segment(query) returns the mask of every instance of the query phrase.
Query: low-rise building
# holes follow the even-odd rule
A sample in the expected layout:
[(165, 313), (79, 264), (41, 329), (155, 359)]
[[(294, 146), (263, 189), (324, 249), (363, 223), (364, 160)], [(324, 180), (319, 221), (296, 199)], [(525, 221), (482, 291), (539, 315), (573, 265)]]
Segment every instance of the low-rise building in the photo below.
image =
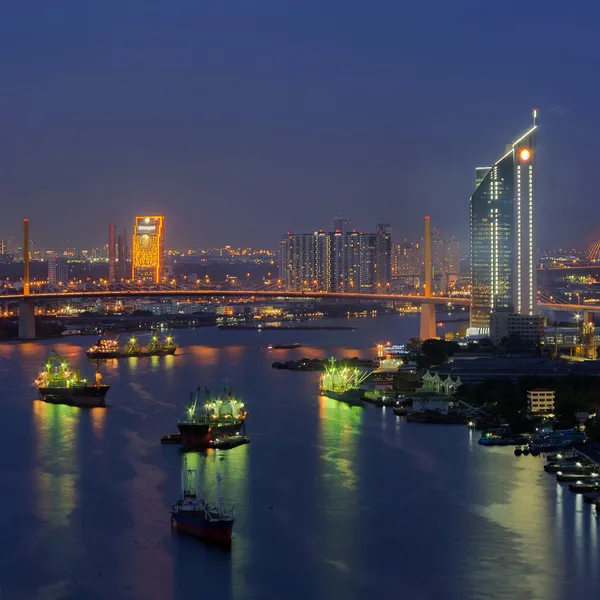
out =
[(529, 414), (541, 416), (553, 415), (555, 412), (555, 392), (556, 391), (544, 388), (535, 388), (527, 392), (528, 405)]
[(496, 345), (500, 343), (503, 338), (507, 338), (513, 334), (518, 335), (522, 340), (537, 343), (541, 342), (544, 332), (544, 319), (542, 315), (527, 315), (498, 310), (492, 313), (490, 325), (490, 335), (492, 342)]

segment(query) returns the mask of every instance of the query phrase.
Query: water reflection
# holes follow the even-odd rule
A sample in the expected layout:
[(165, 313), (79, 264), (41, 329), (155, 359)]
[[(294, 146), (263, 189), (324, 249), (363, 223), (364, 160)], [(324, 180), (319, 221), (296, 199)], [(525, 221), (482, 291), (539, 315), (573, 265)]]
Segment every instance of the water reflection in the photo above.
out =
[(100, 407), (89, 408), (88, 411), (94, 433), (101, 440), (103, 436), (104, 427), (106, 416), (106, 408)]
[[(316, 505), (320, 508), (321, 532), (322, 532), (320, 550), (322, 560), (328, 565), (343, 572), (348, 572), (357, 564), (359, 552), (357, 535), (360, 506), (359, 501), (359, 482), (357, 474), (358, 446), (364, 412), (363, 407), (355, 407), (321, 396), (319, 400), (319, 439), (321, 452), (319, 464), (321, 472), (319, 472)], [(326, 589), (327, 571), (323, 570), (318, 573), (325, 579), (321, 583), (322, 589)], [(345, 597), (348, 597), (349, 590), (345, 590)]]
[(34, 401), (33, 406), (34, 423), (36, 434), (36, 466), (34, 472), (34, 485), (36, 492), (36, 512), (38, 517), (56, 527), (68, 525), (77, 503), (77, 487), (78, 473), (76, 457), (77, 453), (77, 428), (81, 409), (62, 405), (48, 404), (42, 401)]

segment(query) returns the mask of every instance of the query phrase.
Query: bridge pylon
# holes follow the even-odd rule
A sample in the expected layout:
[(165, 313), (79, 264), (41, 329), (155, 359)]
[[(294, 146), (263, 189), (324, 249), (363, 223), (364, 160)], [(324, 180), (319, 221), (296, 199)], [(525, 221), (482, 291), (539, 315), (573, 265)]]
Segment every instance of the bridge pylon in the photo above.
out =
[[(421, 307), (420, 334), (420, 338), (422, 341), (436, 337), (436, 330), (435, 307), (434, 303), (423, 303)], [(432, 279), (431, 235), (430, 217), (425, 215), (425, 276), (424, 295), (427, 299), (431, 297)]]

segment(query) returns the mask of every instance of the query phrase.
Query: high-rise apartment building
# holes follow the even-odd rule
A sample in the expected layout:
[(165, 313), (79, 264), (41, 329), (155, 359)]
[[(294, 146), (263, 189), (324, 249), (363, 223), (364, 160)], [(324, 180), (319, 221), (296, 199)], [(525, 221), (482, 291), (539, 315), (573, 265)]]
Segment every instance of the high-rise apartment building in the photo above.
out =
[(314, 234), (293, 234), (289, 233), (281, 240), (280, 247), (280, 278), (287, 291), (298, 291), (314, 289), (316, 287), (315, 278), (316, 239)]
[(421, 278), (424, 258), (424, 250), (422, 242), (413, 242), (406, 240), (397, 245), (395, 275), (402, 277)]
[(69, 280), (69, 271), (67, 258), (62, 257), (52, 256), (48, 258), (48, 284), (67, 284)]
[(134, 280), (145, 281), (160, 282), (162, 277), (163, 255), (163, 234), (164, 216), (136, 216), (134, 232), (132, 242), (132, 276)]
[(392, 274), (392, 248), (391, 225), (386, 223), (376, 225), (376, 261), (375, 284), (374, 289), (375, 293), (389, 293), (390, 289)]
[(536, 135), (537, 134), (536, 115), (534, 110), (534, 122), (532, 127), (508, 147), (504, 155), (500, 157), (483, 177), (483, 168), (477, 170), (476, 177), (480, 182), (470, 201), (471, 298), (471, 332), (489, 333), (491, 314), (496, 310), (510, 310), (517, 314), (534, 315), (536, 308), (536, 268), (534, 215), (535, 193)]
[(330, 232), (317, 231), (311, 234), (288, 234), (280, 241), (279, 262), (279, 276), (285, 288), (291, 291), (312, 290), (337, 292), (374, 293), (376, 286), (377, 262), (377, 233), (361, 233), (354, 231), (344, 233), (340, 231)]

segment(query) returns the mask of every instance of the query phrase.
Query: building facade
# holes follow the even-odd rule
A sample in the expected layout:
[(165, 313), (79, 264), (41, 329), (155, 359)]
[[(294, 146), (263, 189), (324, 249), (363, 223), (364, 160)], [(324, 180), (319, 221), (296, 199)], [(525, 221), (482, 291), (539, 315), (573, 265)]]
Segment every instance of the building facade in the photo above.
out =
[(491, 314), (496, 310), (508, 310), (518, 314), (535, 315), (536, 287), (535, 225), (534, 219), (535, 187), (536, 137), (537, 129), (534, 110), (534, 126), (508, 147), (506, 153), (486, 172), (487, 167), (476, 169), (476, 179), (479, 183), (470, 200), (471, 300), (471, 333), (489, 333)]
[(386, 223), (376, 225), (376, 249), (375, 280), (374, 291), (377, 293), (389, 293), (392, 279), (392, 236), (391, 225)]
[(497, 345), (501, 342), (503, 338), (507, 338), (512, 335), (518, 335), (522, 340), (532, 342), (537, 344), (542, 341), (544, 334), (544, 319), (542, 315), (530, 315), (514, 313), (508, 310), (497, 310), (492, 313), (490, 320), (490, 337), (493, 343)]
[[(281, 239), (279, 250), (279, 279), (286, 290), (293, 291), (311, 290), (333, 292), (374, 293), (377, 287), (377, 268), (378, 234), (373, 233), (345, 232), (338, 231), (330, 232), (317, 231), (310, 234), (295, 234), (289, 233)], [(391, 254), (389, 255), (389, 269), (391, 272)]]
[(132, 241), (132, 279), (139, 281), (150, 281), (156, 283), (161, 282), (162, 274), (164, 247), (163, 233), (164, 216), (137, 216)]
[(542, 416), (553, 415), (555, 412), (555, 391), (543, 388), (535, 388), (537, 389), (528, 390), (527, 394), (528, 404), (528, 410), (531, 415)]
[(60, 284), (64, 285), (68, 283), (69, 279), (69, 271), (68, 262), (66, 258), (55, 256), (48, 257), (48, 283), (56, 285)]

